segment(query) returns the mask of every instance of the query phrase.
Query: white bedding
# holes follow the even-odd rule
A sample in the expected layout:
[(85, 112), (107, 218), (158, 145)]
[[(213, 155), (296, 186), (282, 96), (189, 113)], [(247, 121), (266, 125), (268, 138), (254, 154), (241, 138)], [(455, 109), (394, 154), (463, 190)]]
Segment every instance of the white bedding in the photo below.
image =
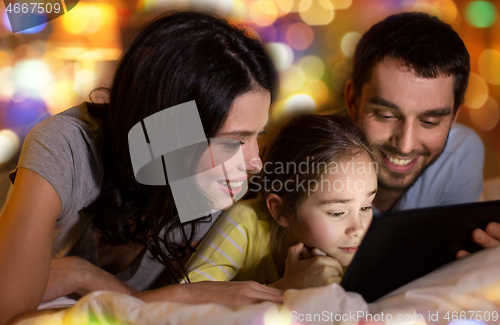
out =
[[(482, 251), (464, 259), (452, 263), (395, 291), (377, 302), (368, 305), (359, 294), (345, 292), (339, 285), (335, 284), (325, 287), (300, 290), (289, 290), (285, 292), (283, 305), (269, 302), (245, 306), (235, 310), (215, 304), (195, 305), (162, 302), (146, 304), (135, 298), (122, 294), (110, 292), (95, 292), (82, 298), (71, 308), (48, 315), (40, 316), (18, 322), (19, 325), (38, 324), (158, 324), (211, 324), (218, 325), (235, 324), (264, 325), (285, 324), (309, 324), (358, 323), (369, 313), (368, 320), (378, 321), (382, 324), (394, 325), (399, 323), (421, 325), (426, 324), (448, 324), (452, 319), (481, 318), (483, 323), (455, 322), (454, 325), (467, 324), (500, 324), (500, 247)], [(498, 318), (493, 322), (495, 312)], [(487, 315), (490, 321), (483, 321)]]

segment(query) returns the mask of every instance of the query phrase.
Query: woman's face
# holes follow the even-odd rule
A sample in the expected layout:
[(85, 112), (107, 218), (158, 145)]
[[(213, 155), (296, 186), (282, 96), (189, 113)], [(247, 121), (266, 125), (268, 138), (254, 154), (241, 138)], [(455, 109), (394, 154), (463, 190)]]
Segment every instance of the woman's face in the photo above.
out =
[(248, 173), (256, 173), (263, 167), (259, 155), (259, 148), (257, 140), (259, 136), (263, 131), (268, 122), (270, 102), (270, 92), (262, 90), (256, 90), (240, 95), (233, 101), (227, 119), (215, 139), (210, 139), (209, 149), (204, 152), (197, 167), (196, 181), (205, 195), (213, 204), (213, 210), (224, 210), (231, 206), (237, 199), (241, 198), (248, 187), (247, 183)]
[(372, 219), (372, 204), (377, 188), (377, 180), (376, 165), (366, 153), (353, 159), (349, 159), (332, 166), (329, 171), (323, 177), (316, 189), (299, 208), (299, 217), (297, 230), (299, 239), (306, 245), (312, 248), (318, 248), (329, 256), (336, 258), (344, 267), (349, 265)]

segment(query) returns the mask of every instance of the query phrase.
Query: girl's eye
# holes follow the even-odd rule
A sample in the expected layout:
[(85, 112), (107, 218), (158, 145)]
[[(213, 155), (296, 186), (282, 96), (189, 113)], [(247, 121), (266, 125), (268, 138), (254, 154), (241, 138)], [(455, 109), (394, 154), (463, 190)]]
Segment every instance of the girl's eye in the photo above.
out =
[(345, 213), (346, 212), (328, 212), (329, 215), (333, 217), (338, 218), (342, 217)]
[(362, 207), (360, 210), (363, 212), (367, 212), (371, 210), (372, 210), (372, 206), (364, 206), (366, 207)]

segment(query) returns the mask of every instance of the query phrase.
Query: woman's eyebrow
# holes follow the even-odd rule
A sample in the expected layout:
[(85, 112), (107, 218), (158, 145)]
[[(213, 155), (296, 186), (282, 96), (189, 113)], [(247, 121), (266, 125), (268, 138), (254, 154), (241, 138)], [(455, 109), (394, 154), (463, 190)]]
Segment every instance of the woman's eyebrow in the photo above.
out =
[(249, 137), (256, 134), (256, 132), (255, 131), (239, 130), (237, 131), (227, 132), (221, 133), (217, 136), (219, 137), (228, 136), (236, 136), (245, 137)]

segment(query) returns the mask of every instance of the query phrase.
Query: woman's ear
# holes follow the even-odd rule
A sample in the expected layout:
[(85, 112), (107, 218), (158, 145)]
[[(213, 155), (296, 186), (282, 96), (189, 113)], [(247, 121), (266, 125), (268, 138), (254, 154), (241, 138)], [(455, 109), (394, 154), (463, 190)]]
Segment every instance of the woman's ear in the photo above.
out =
[(281, 198), (281, 197), (276, 194), (272, 193), (273, 194), (268, 194), (266, 197), (266, 203), (267, 207), (273, 218), (279, 225), (285, 228), (289, 226), (290, 222), (290, 221), (287, 217), (283, 215), (283, 202)]

